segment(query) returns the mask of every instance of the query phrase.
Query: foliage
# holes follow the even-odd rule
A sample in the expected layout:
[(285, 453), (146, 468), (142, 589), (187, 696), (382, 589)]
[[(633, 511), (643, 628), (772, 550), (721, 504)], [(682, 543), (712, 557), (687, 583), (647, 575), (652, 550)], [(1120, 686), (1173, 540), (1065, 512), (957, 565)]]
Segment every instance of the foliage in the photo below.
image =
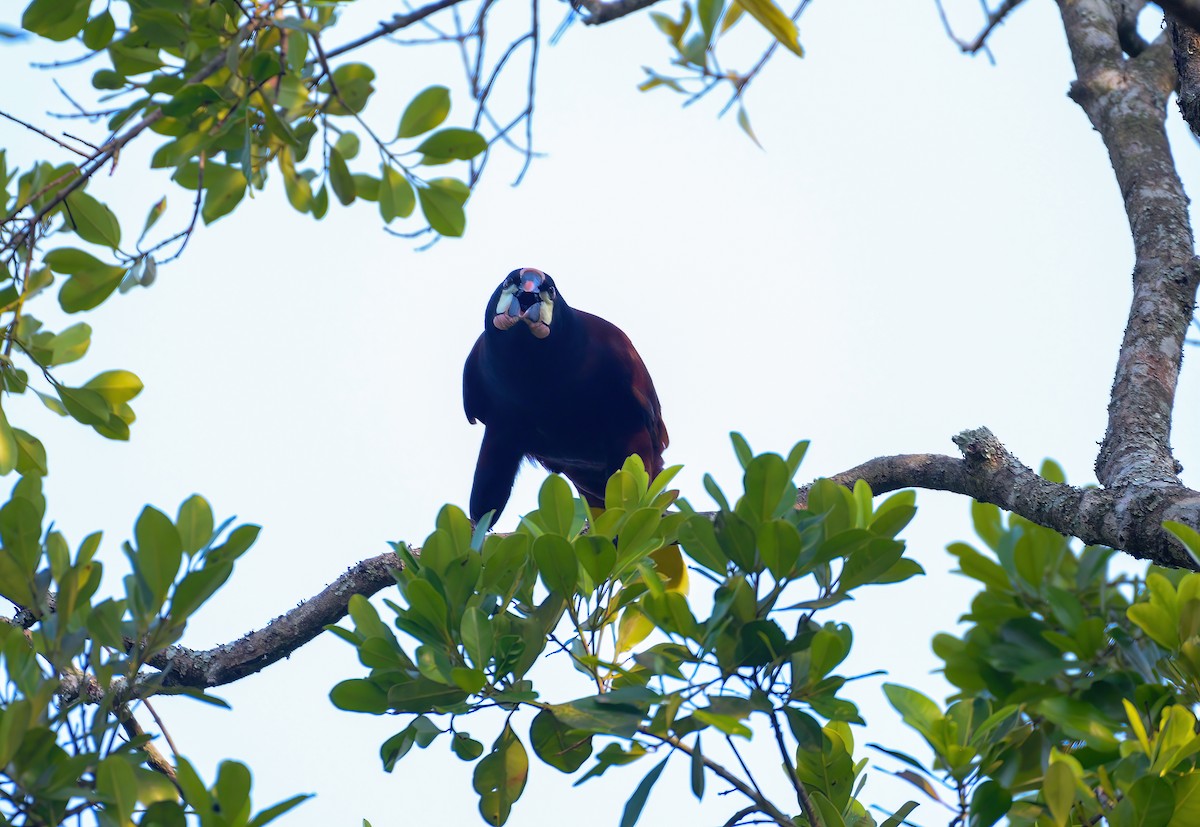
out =
[[(707, 478), (718, 512), (699, 515), (668, 486), (676, 468), (651, 481), (634, 458), (610, 482), (604, 509), (592, 514), (557, 476), (544, 484), (538, 507), (511, 536), (490, 535), (447, 506), (419, 553), (399, 543), (398, 600), (387, 623), (363, 596), (349, 603), (354, 630), (332, 629), (355, 646), (369, 675), (341, 681), (330, 694), (339, 708), (408, 719), (379, 749), (384, 768), (437, 742), (474, 767), (473, 784), (485, 822), (504, 824), (524, 790), (531, 758), (583, 781), (641, 761), (621, 823), (634, 825), (673, 755), (689, 764), (691, 792), (702, 801), (714, 779), (747, 805), (730, 819), (830, 827), (875, 825), (862, 796), (866, 759), (855, 758), (853, 726), (864, 724), (836, 671), (851, 650), (853, 631), (829, 614), (865, 586), (900, 582), (922, 571), (895, 537), (915, 514), (913, 494), (896, 494), (875, 506), (870, 489), (817, 481), (796, 511), (794, 478), (805, 449), (758, 456), (735, 434), (745, 491), (733, 503)], [(373, 202), (385, 226), (435, 238), (463, 235), (466, 203), (492, 145), (532, 117), (533, 101), (508, 125), (491, 118), (485, 102), (509, 49), (489, 79), (480, 60), (468, 71), (475, 113), (462, 119), (446, 86), (416, 83), (394, 131), (368, 121), (378, 79), (372, 66), (349, 57), (365, 43), (423, 19), (420, 9), (344, 46), (326, 48), (341, 18), (339, 3), (217, 0), (31, 0), (20, 18), (24, 31), (55, 42), (75, 41), (98, 58), (86, 115), (108, 135), (95, 145), (44, 135), (72, 158), (0, 158), (0, 392), (37, 394), (47, 408), (111, 439), (128, 440), (141, 381), (129, 371), (106, 369), (78, 386), (63, 384), (55, 369), (86, 357), (94, 331), (83, 321), (52, 331), (30, 312), (30, 303), (52, 292), (67, 315), (94, 310), (115, 294), (154, 284), (160, 267), (180, 254), (195, 228), (226, 218), (275, 178), (295, 211), (320, 219), (337, 203)], [(888, 701), (929, 748), (930, 761), (874, 744), (901, 776), (969, 825), (1183, 827), (1200, 822), (1200, 575), (1152, 569), (1143, 578), (1109, 574), (1110, 549), (1076, 546), (1052, 531), (976, 502), (974, 523), (986, 551), (960, 542), (949, 547), (963, 574), (981, 584), (961, 636), (939, 635), (933, 643), (955, 692), (944, 705), (898, 683), (883, 687)], [(258, 533), (255, 526), (216, 525), (209, 503), (192, 496), (173, 517), (147, 506), (124, 547), (130, 573), (105, 590), (98, 533), (72, 547), (47, 521), (41, 479), (49, 470), (46, 448), (0, 409), (0, 474), (17, 477), (11, 498), (0, 507), (0, 594), (19, 607), (14, 621), (0, 623), (0, 821), (53, 825), (73, 817), (118, 825), (265, 825), (302, 802), (301, 795), (254, 813), (249, 768), (226, 760), (206, 782), (183, 755), (164, 760), (134, 717), (159, 694), (220, 701), (172, 682), (167, 660), (191, 618), (226, 582)], [(795, 20), (770, 0), (697, 0), (683, 3), (679, 18), (652, 12), (679, 74), (649, 73), (642, 90), (665, 87), (697, 98), (728, 82), (742, 128), (753, 137), (741, 95), (777, 45), (802, 55)], [(169, 195), (153, 193), (144, 220), (131, 224), (106, 203), (96, 175), (135, 140), (155, 142), (150, 166), (168, 172), (190, 206), (181, 230), (162, 232)], [(746, 13), (771, 37), (764, 58), (744, 73), (722, 68), (716, 48)], [(535, 667), (544, 657), (569, 662), (588, 687), (569, 699), (549, 695)], [(770, 765), (753, 771), (742, 750), (756, 732), (778, 747)], [(488, 709), (504, 719), (489, 746), (462, 726)], [(782, 773), (796, 801), (764, 797), (754, 774)], [(1167, 526), (1198, 557), (1200, 534), (1185, 525)], [(886, 827), (910, 823), (911, 801), (883, 818)], [(482, 10), (477, 28), (447, 41), (483, 40)], [(1048, 464), (1041, 476), (1061, 481), (1061, 471)]]
[[(693, 793), (700, 798), (712, 773), (750, 799), (748, 808), (778, 823), (793, 823), (785, 807), (762, 798), (753, 774), (717, 763), (701, 745), (705, 738), (740, 757), (737, 743), (751, 739), (755, 726), (774, 734), (778, 761), (803, 800), (826, 814), (824, 824), (874, 825), (854, 791), (864, 762), (855, 763), (850, 723), (862, 724), (856, 705), (839, 694), (848, 679), (834, 672), (850, 651), (853, 636), (848, 625), (815, 619), (870, 584), (897, 583), (922, 572), (895, 537), (915, 514), (911, 491), (895, 495), (875, 507), (864, 483), (852, 491), (822, 480), (809, 491), (809, 510), (796, 510), (793, 479), (808, 443), (799, 443), (786, 458), (774, 453), (753, 456), (742, 437), (734, 435), (746, 491), (732, 506), (710, 477), (705, 484), (721, 506), (715, 517), (697, 513), (667, 487), (678, 466), (650, 481), (636, 455), (610, 479), (603, 510), (592, 514), (561, 478), (551, 475), (540, 490), (539, 506), (511, 536), (486, 535), (452, 505), (445, 508), (418, 555), (402, 544), (396, 547), (407, 566), (397, 574), (403, 604), (387, 601), (402, 641), (364, 598), (350, 603), (355, 630), (333, 629), (356, 648), (370, 676), (340, 682), (330, 693), (335, 705), (354, 712), (411, 714), (411, 722), (383, 744), (380, 755), (388, 770), (414, 746), (427, 747), (443, 734), (457, 757), (476, 762), (474, 780), (485, 822), (503, 824), (521, 793), (529, 768), (529, 748), (544, 763), (569, 774), (594, 760), (579, 782), (653, 755), (660, 756), (627, 803), (624, 825), (634, 823), (665, 762), (678, 751), (692, 764)], [(547, 697), (529, 670), (551, 645), (585, 678), (589, 693), (570, 699)], [(506, 712), (504, 731), (488, 751), (462, 727), (469, 716), (494, 707)]]
[[(816, 619), (864, 585), (898, 582), (921, 572), (894, 537), (914, 514), (911, 492), (893, 496), (872, 509), (870, 491), (819, 481), (808, 493), (809, 510), (793, 510), (792, 477), (805, 448), (755, 457), (735, 433), (746, 491), (732, 506), (710, 478), (705, 482), (721, 509), (702, 516), (665, 489), (676, 468), (651, 483), (634, 457), (610, 482), (604, 510), (590, 514), (558, 477), (547, 479), (536, 510), (510, 536), (482, 535), (451, 505), (443, 510), (419, 557), (401, 545), (410, 566), (398, 574), (403, 604), (389, 602), (398, 636), (365, 599), (351, 605), (355, 628), (334, 630), (356, 646), (370, 675), (337, 684), (330, 697), (343, 710), (411, 715), (410, 723), (382, 745), (381, 757), (388, 771), (416, 745), (426, 749), (443, 735), (459, 759), (476, 762), (475, 787), (485, 822), (503, 824), (524, 787), (532, 753), (553, 768), (588, 779), (654, 755), (656, 761), (630, 795), (622, 824), (634, 824), (666, 761), (677, 751), (690, 763), (693, 794), (702, 798), (712, 775), (750, 800), (736, 820), (764, 817), (774, 823), (845, 825), (875, 824), (860, 796), (866, 759), (854, 760), (852, 725), (863, 724), (854, 703), (838, 695), (847, 679), (833, 673), (851, 649), (850, 627)], [(886, 699), (932, 751), (931, 764), (885, 745), (870, 746), (903, 766), (894, 773), (955, 812), (960, 823), (988, 827), (1006, 818), (1013, 827), (1185, 826), (1200, 820), (1200, 744), (1195, 713), (1200, 696), (1200, 575), (1152, 568), (1145, 578), (1109, 574), (1110, 548), (1074, 548), (1069, 539), (989, 504), (973, 503), (974, 526), (989, 552), (961, 542), (949, 546), (962, 574), (980, 583), (963, 636), (938, 635), (933, 645), (956, 692), (944, 707), (912, 688), (885, 683)], [(737, 747), (757, 732), (777, 741), (777, 770), (798, 788), (797, 804), (766, 800)], [(551, 697), (529, 670), (540, 656), (567, 658), (593, 691), (570, 700)], [(503, 732), (488, 751), (462, 723), (489, 708), (504, 712)], [(1200, 536), (1178, 525), (1174, 531), (1198, 553)], [(916, 806), (911, 801), (882, 823), (897, 826)], [(1061, 470), (1047, 462), (1042, 476), (1061, 480)], [(798, 612), (793, 631), (781, 625), (790, 610)]]
[[(15, 159), (0, 148), (0, 381), (7, 394), (35, 392), (52, 412), (73, 418), (110, 439), (127, 440), (135, 415), (129, 403), (143, 387), (129, 371), (107, 370), (77, 388), (59, 381), (55, 368), (84, 358), (91, 343), (92, 327), (81, 322), (55, 332), (30, 313), (30, 303), (57, 287), (58, 306), (69, 315), (95, 309), (116, 293), (153, 284), (160, 265), (179, 255), (199, 223), (210, 224), (232, 213), (244, 199), (278, 176), (294, 209), (321, 219), (333, 198), (345, 206), (358, 199), (375, 202), (384, 224), (422, 217), (413, 231), (454, 237), (464, 233), (469, 182), (443, 171), (484, 154), (489, 142), (474, 129), (445, 125), (451, 111), (450, 90), (438, 84), (416, 92), (393, 133), (371, 127), (363, 116), (376, 88), (373, 68), (324, 52), (320, 39), (339, 22), (338, 6), (324, 3), (289, 3), (286, 14), (265, 3), (250, 13), (234, 0), (149, 0), (95, 4), (85, 0), (33, 0), (20, 19), (25, 30), (52, 41), (76, 41), (104, 62), (90, 77), (98, 99), (84, 114), (101, 122), (109, 137), (86, 149), (42, 133), (69, 154), (69, 160)], [(167, 209), (168, 195), (151, 197), (146, 217), (136, 230), (101, 199), (96, 174), (134, 138), (159, 138), (150, 163), (187, 191), (190, 217), (182, 230), (162, 234), (159, 223)], [(47, 471), (46, 451), (39, 440), (0, 412), (0, 473)], [(360, 154), (364, 140), (372, 151)]]
[[(1078, 550), (1063, 536), (1011, 514), (1005, 522), (997, 507), (976, 502), (971, 506), (976, 530), (989, 552), (958, 542), (949, 547), (962, 573), (982, 586), (963, 619), (970, 624), (963, 636), (937, 635), (933, 649), (944, 660), (944, 676), (958, 689), (946, 710), (909, 688), (887, 686), (888, 700), (933, 751), (933, 764), (928, 768), (909, 755), (883, 749), (907, 766), (899, 774), (934, 797), (944, 796), (980, 827), (988, 827), (1006, 816), (1012, 827), (1082, 827), (1095, 824), (1176, 827), (1200, 823), (1200, 745), (1195, 716), (1200, 690), (1200, 575), (1152, 568), (1144, 579), (1108, 574), (1112, 549), (1089, 546)], [(1047, 462), (1041, 475), (1061, 480), (1061, 469)]]
[(45, 506), (40, 475), (23, 476), (0, 511), (0, 594), (21, 607), (17, 622), (0, 623), (4, 683), (0, 693), (0, 819), (5, 824), (58, 824), (73, 816), (92, 814), (99, 824), (182, 826), (190, 815), (203, 825), (257, 827), (271, 822), (308, 797), (299, 795), (255, 814), (251, 804), (251, 771), (238, 761), (222, 761), (214, 781), (207, 784), (184, 756), (173, 756), (174, 772), (168, 775), (147, 750), (150, 738), (136, 723), (135, 712), (157, 695), (185, 694), (210, 703), (224, 703), (198, 691), (171, 685), (168, 670), (147, 675), (142, 666), (163, 658), (204, 603), (228, 580), (236, 560), (253, 544), (259, 527), (245, 524), (229, 530), (231, 519), (216, 528), (209, 503), (195, 495), (182, 504), (175, 519), (148, 505), (136, 521), (134, 542), (123, 544), (131, 568), (118, 597), (102, 597), (104, 566), (96, 556), (102, 539), (98, 532), (85, 537), (73, 555), (63, 534), (44, 526)]

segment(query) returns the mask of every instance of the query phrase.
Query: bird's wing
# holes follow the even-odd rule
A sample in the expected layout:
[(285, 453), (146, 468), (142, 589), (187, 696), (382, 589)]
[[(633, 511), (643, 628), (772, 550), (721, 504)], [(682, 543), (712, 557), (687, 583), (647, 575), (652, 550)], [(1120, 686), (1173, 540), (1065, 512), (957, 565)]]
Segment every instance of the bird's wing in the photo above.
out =
[(576, 310), (577, 315), (586, 317), (585, 325), (590, 335), (591, 346), (600, 348), (607, 352), (607, 357), (617, 365), (627, 382), (633, 398), (643, 414), (647, 432), (655, 454), (660, 454), (669, 444), (668, 433), (662, 416), (661, 407), (650, 373), (629, 337), (618, 327), (599, 317)]
[(487, 384), (481, 367), (482, 350), (484, 346), (484, 338), (481, 334), (465, 361), (463, 376), (463, 395), (464, 411), (469, 422), (473, 424), (478, 420), (486, 423), (488, 403)]

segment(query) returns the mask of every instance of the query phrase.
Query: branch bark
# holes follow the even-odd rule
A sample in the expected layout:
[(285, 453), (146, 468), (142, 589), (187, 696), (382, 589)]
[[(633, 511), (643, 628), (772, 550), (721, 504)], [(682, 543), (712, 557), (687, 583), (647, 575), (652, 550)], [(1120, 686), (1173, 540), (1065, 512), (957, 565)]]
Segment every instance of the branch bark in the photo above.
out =
[(659, 0), (609, 0), (605, 2), (601, 0), (576, 0), (574, 5), (585, 10), (586, 14), (582, 15), (583, 22), (588, 25), (600, 25), (634, 13), (655, 4)]
[(161, 683), (165, 686), (207, 688), (228, 684), (255, 673), (288, 656), (320, 634), (326, 626), (337, 622), (347, 614), (349, 599), (356, 594), (368, 597), (396, 583), (391, 572), (402, 567), (402, 562), (394, 553), (388, 552), (355, 564), (317, 595), (259, 629), (249, 633), (237, 641), (204, 650), (195, 650), (175, 645), (148, 661), (148, 665), (162, 670)]
[[(1165, 520), (1200, 526), (1200, 493), (1180, 485), (1151, 487), (1131, 483), (1113, 488), (1079, 488), (1046, 480), (1011, 454), (989, 429), (983, 427), (964, 431), (953, 438), (963, 458), (932, 454), (918, 454), (881, 457), (829, 477), (836, 483), (852, 487), (859, 479), (869, 484), (876, 495), (911, 487), (953, 492), (997, 505), (1036, 523), (1091, 544), (1110, 546), (1164, 566), (1200, 570), (1188, 551), (1160, 527)], [(806, 505), (809, 485), (799, 489), (798, 506)]]
[(1107, 431), (1096, 463), (1097, 480), (1109, 487), (1131, 483), (1157, 487), (1179, 486), (1178, 468), (1168, 443), (1185, 335), (1191, 320), (1200, 270), (1195, 255), (1185, 193), (1176, 170), (1165, 130), (1166, 103), (1177, 82), (1170, 49), (1163, 35), (1135, 59), (1123, 57), (1117, 34), (1118, 16), (1111, 0), (1058, 0), (1078, 79), (1071, 87), (1070, 96), (1081, 106), (1104, 142), (1122, 194), (1134, 244), (1133, 298), (1112, 390)]
[(1193, 28), (1200, 29), (1200, 0), (1155, 0), (1156, 4), (1168, 15), (1184, 22)]
[(1184, 19), (1168, 13), (1166, 20), (1167, 28), (1170, 35), (1176, 71), (1178, 76), (1178, 106), (1182, 115), (1194, 134), (1200, 137), (1200, 35), (1195, 24), (1190, 24)]

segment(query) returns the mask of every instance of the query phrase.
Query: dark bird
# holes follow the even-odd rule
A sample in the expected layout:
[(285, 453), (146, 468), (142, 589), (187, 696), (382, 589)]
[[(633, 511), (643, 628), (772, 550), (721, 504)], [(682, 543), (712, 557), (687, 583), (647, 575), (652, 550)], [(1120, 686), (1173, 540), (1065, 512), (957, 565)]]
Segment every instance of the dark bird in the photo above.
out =
[(474, 522), (493, 509), (497, 519), (507, 503), (522, 459), (527, 457), (571, 480), (591, 506), (602, 507), (606, 482), (631, 454), (638, 454), (652, 477), (662, 471), (662, 453), (669, 443), (653, 381), (629, 338), (620, 329), (600, 317), (569, 307), (550, 276), (532, 267), (513, 270), (493, 292), (485, 310), (484, 329), (466, 360), (463, 379), (464, 407), (468, 421), (486, 424), (470, 497), (470, 516)]

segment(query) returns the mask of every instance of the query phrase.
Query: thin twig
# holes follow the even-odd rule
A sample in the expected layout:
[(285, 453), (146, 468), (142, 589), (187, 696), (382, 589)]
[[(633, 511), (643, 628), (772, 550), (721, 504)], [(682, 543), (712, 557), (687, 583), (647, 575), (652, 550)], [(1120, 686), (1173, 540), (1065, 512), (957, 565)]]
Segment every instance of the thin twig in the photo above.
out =
[(772, 710), (769, 716), (779, 750), (790, 781), (795, 790), (798, 803), (811, 825), (820, 825), (819, 815), (811, 798), (808, 794), (799, 778), (783, 736), (782, 729), (776, 716), (776, 712)]
[[(751, 787), (724, 767), (701, 753), (699, 759), (706, 768), (730, 784), (738, 791), (754, 802), (755, 809), (768, 817), (780, 827), (794, 827), (794, 821), (780, 810), (757, 790)], [(640, 726), (637, 731), (644, 736), (653, 738), (672, 747), (695, 759), (694, 750), (677, 737), (653, 732), (648, 727)]]
[(356, 49), (366, 44), (416, 23), (437, 12), (463, 2), (463, 0), (438, 0), (406, 14), (397, 14), (390, 23), (381, 23), (378, 29), (369, 34), (330, 50), (325, 55), (326, 59), (331, 59)]
[(84, 158), (91, 157), (86, 153), (65, 143), (47, 132), (8, 113), (0, 111), (0, 116), (20, 125), (40, 135), (53, 142), (59, 146)]

